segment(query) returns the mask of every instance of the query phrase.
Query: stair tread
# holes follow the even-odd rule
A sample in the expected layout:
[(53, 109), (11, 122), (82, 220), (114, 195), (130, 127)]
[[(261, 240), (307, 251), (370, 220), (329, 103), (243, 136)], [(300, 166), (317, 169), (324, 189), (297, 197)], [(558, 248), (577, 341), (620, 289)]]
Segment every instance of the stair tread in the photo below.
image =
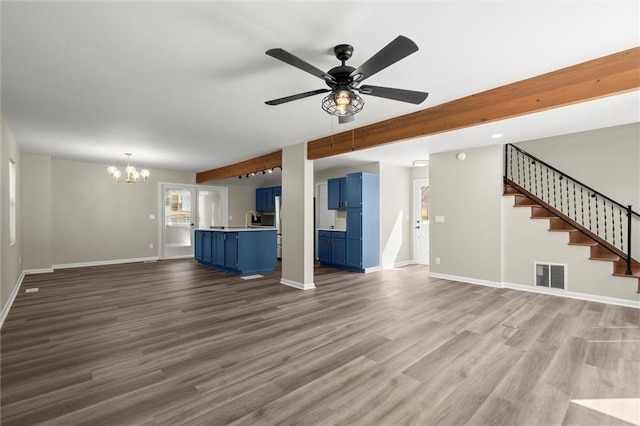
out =
[(620, 258), (617, 256), (614, 257), (613, 254), (611, 257), (607, 257), (603, 256), (598, 257), (590, 256), (589, 258), (590, 260), (607, 261), (617, 262)]
[(630, 275), (615, 273), (611, 274), (614, 276), (630, 278), (635, 278), (640, 279), (640, 274), (634, 274)]
[(597, 245), (598, 243), (594, 241), (590, 242), (570, 242), (567, 244), (571, 245), (580, 246), (585, 246), (592, 247)]

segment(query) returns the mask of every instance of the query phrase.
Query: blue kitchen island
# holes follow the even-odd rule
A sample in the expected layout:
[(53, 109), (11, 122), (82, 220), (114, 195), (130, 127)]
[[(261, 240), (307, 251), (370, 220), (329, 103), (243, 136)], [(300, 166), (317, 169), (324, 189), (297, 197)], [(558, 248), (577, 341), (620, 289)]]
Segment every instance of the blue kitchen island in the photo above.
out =
[(244, 276), (266, 272), (274, 271), (277, 263), (276, 250), (276, 228), (232, 228), (210, 229), (195, 229), (195, 258), (200, 264)]

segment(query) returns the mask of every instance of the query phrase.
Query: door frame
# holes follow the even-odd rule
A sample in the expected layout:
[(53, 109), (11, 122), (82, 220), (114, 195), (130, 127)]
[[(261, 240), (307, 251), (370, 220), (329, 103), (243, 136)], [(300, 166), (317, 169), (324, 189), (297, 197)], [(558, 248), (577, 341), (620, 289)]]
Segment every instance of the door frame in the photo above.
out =
[[(411, 203), (412, 207), (412, 233), (413, 263), (418, 265), (418, 243), (416, 226), (418, 221), (422, 217), (417, 215), (417, 210), (416, 205), (418, 197), (421, 197), (421, 194), (418, 194), (417, 188), (424, 186), (429, 186), (429, 178), (421, 178), (419, 179), (414, 179), (412, 185), (412, 199)], [(428, 258), (426, 261), (426, 265), (429, 265), (430, 262)], [(419, 264), (425, 264), (424, 262)]]
[(194, 243), (192, 234), (191, 252), (189, 255), (173, 256), (166, 256), (164, 250), (164, 204), (164, 193), (165, 187), (176, 187), (190, 189), (195, 192), (195, 196), (192, 201), (192, 209), (195, 213), (196, 217), (191, 216), (194, 224), (192, 231), (197, 228), (199, 209), (199, 190), (218, 190), (222, 192), (223, 196), (222, 216), (223, 220), (223, 226), (228, 226), (228, 187), (209, 185), (188, 184), (168, 182), (158, 182), (158, 189), (157, 220), (158, 240), (158, 259), (168, 259), (189, 258), (194, 256)]

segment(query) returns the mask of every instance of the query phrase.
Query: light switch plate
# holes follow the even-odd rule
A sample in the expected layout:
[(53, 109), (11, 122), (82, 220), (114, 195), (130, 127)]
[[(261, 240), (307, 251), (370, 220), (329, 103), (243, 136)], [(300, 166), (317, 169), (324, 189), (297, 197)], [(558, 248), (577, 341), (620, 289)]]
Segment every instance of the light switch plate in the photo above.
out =
[(445, 223), (445, 217), (443, 216), (435, 216), (435, 222), (438, 223)]
[(149, 214), (149, 219), (151, 220), (155, 220), (155, 215), (153, 214)]

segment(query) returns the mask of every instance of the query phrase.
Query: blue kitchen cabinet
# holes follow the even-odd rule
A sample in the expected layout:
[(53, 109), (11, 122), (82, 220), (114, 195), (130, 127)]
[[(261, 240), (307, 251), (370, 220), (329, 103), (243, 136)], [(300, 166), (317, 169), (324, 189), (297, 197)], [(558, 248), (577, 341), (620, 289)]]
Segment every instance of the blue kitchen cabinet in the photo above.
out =
[(380, 265), (379, 242), (379, 205), (380, 201), (379, 190), (379, 176), (371, 173), (360, 172), (347, 175), (347, 206), (346, 241), (346, 267), (361, 272)]
[(266, 188), (256, 188), (255, 193), (256, 202), (255, 203), (255, 208), (256, 212), (262, 212), (266, 211), (267, 201), (267, 195)]
[(224, 241), (224, 267), (231, 269), (238, 269), (238, 232), (226, 232), (222, 234)]
[[(242, 229), (240, 230), (195, 230), (196, 236), (195, 259), (201, 264), (232, 273), (243, 275), (248, 275), (275, 270), (277, 262), (276, 253), (276, 229)], [(209, 257), (204, 256), (208, 240), (211, 253)]]
[(275, 213), (275, 196), (281, 196), (281, 186), (275, 186), (273, 187), (268, 187), (256, 188), (256, 204), (255, 208), (257, 212), (264, 213)]
[(318, 230), (318, 259), (323, 265), (332, 266), (344, 267), (346, 263), (346, 246), (345, 231), (338, 231)]
[(331, 259), (333, 264), (342, 265), (346, 265), (346, 241), (344, 232), (333, 232), (332, 244), (332, 248)]
[(199, 262), (203, 261), (203, 241), (205, 233), (204, 231), (196, 231), (195, 233), (194, 244), (194, 258)]
[(345, 177), (336, 178), (328, 179), (328, 185), (327, 189), (328, 193), (328, 210), (343, 210), (347, 207), (346, 196), (347, 196), (346, 179)]
[(213, 234), (208, 232), (204, 232), (202, 240), (202, 260), (206, 262), (212, 262), (213, 258), (213, 247), (212, 240)]
[(363, 178), (362, 173), (356, 173), (354, 174), (350, 174), (346, 176), (346, 194), (345, 199), (347, 208), (358, 208), (362, 207), (363, 188), (363, 184), (362, 180)]

